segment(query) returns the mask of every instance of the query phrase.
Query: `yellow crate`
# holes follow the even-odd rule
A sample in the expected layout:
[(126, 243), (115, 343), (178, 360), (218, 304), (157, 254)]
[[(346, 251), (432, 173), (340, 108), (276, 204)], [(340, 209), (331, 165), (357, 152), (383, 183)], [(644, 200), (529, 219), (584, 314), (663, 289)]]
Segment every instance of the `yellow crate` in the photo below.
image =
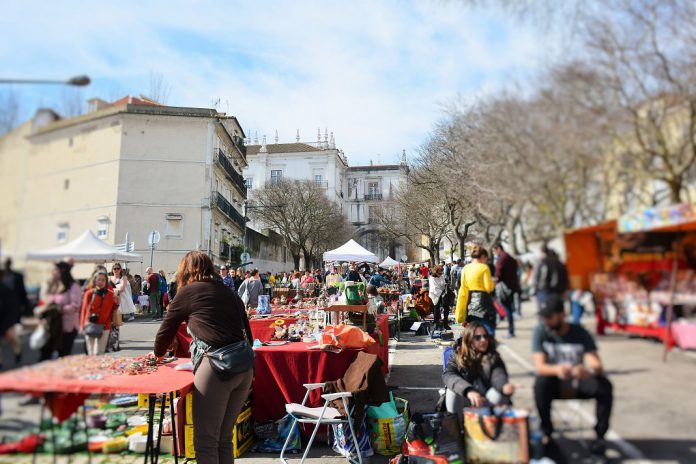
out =
[[(138, 394), (138, 408), (147, 409), (149, 406), (149, 394)], [(170, 395), (166, 393), (165, 400), (165, 407), (169, 408), (171, 403)], [(161, 405), (162, 398), (158, 398), (156, 402), (157, 405)], [(178, 397), (178, 394), (175, 395)]]
[(254, 444), (254, 433), (253, 420), (251, 414), (252, 412), (250, 407), (241, 412), (236, 422), (233, 432), (233, 454), (234, 458), (238, 458), (248, 450)]
[(184, 440), (185, 438), (184, 454), (185, 458), (190, 459), (195, 459), (194, 436), (194, 425), (185, 425), (184, 429)]
[[(232, 441), (233, 447), (233, 454), (234, 458), (238, 458), (248, 450), (254, 444), (253, 425), (253, 421), (251, 413), (251, 408), (247, 408), (239, 415), (233, 431), (233, 437)], [(184, 425), (184, 456), (188, 459), (195, 459), (194, 436), (194, 425)]]
[(193, 418), (192, 409), (193, 397), (192, 393), (188, 393), (185, 398), (185, 408), (186, 424), (193, 424)]

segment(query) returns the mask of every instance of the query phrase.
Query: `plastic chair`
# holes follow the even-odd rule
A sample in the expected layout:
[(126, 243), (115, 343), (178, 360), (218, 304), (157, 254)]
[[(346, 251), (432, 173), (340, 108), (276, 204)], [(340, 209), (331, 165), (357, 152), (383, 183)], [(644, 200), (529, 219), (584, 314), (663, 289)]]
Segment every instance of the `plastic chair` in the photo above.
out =
[[(293, 403), (286, 405), (286, 411), (292, 417), (294, 421), (280, 455), (280, 461), (285, 464), (289, 464), (284, 455), (287, 447), (293, 434), (294, 429), (298, 426), (298, 423), (307, 424), (314, 424), (314, 430), (307, 444), (301, 460), (300, 464), (304, 463), (308, 455), (320, 425), (325, 425), (348, 424), (354, 444), (358, 460), (356, 461), (349, 456), (345, 456), (351, 464), (357, 463), (362, 464), (362, 457), (352, 416), (353, 408), (349, 409), (346, 399), (353, 395), (349, 392), (342, 392), (326, 394), (321, 395), (325, 402), (322, 407), (310, 408), (304, 406), (309, 397), (311, 391), (324, 387), (325, 383), (303, 384), (307, 391), (301, 404)], [(343, 406), (348, 413), (347, 417), (341, 416), (340, 412), (335, 408), (329, 406), (330, 402), (341, 398)]]

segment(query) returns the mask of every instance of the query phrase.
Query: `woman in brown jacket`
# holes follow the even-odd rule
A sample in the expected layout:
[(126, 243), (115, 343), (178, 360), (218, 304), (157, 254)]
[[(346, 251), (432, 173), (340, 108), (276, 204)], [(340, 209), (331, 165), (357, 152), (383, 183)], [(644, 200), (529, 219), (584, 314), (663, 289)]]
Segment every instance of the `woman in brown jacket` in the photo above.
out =
[(177, 295), (170, 305), (155, 340), (154, 354), (159, 358), (164, 356), (182, 322), (187, 321), (189, 331), (194, 338), (192, 345), (192, 360), (194, 364), (193, 419), (196, 426), (194, 441), (197, 462), (203, 464), (233, 463), (232, 446), (233, 429), (242, 406), (248, 395), (253, 376), (253, 367), (224, 381), (217, 377), (211, 366), (208, 358), (202, 355), (202, 351), (220, 348), (247, 339), (245, 333), (251, 336), (251, 330), (242, 301), (236, 293), (224, 284), (211, 259), (204, 252), (192, 251), (186, 254), (179, 265), (176, 279), (178, 283)]

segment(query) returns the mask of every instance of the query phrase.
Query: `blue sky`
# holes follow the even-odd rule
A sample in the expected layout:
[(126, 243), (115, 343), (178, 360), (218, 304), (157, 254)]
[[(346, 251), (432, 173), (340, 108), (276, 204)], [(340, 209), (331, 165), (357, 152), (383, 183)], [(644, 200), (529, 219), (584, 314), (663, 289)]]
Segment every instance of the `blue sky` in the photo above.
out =
[[(161, 74), (170, 87), (168, 105), (210, 107), (219, 99), (218, 109), (237, 116), (248, 136), (266, 134), (270, 143), (277, 129), (281, 142), (293, 141), (298, 128), (303, 141), (316, 141), (317, 128), (333, 130), (337, 145), (345, 151), (351, 164), (366, 164), (370, 159), (393, 163), (404, 149), (411, 154), (422, 141), (447, 104), (462, 98), (473, 99), (529, 78), (543, 64), (554, 57), (554, 42), (543, 33), (494, 11), (465, 9), (459, 1), (355, 1), (300, 2), (296, 1), (208, 2), (4, 2), (0, 26), (0, 59), (3, 77), (64, 78), (78, 74), (89, 74), (94, 84), (78, 92), (83, 101), (94, 96), (111, 100), (127, 94), (148, 94), (151, 73)], [(29, 117), (38, 105), (59, 108), (76, 90), (43, 86), (14, 86), (20, 97), (23, 118)]]

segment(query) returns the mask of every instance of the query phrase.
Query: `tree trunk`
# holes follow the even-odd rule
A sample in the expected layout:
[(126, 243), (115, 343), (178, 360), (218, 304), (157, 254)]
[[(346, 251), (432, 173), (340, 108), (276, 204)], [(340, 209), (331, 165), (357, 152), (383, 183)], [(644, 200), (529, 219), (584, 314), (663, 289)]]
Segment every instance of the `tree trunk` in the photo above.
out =
[(300, 264), (300, 253), (298, 252), (296, 253), (292, 253), (293, 260), (294, 264), (294, 268), (295, 270), (299, 270)]
[(669, 187), (670, 191), (670, 199), (672, 204), (682, 203), (682, 199), (681, 195), (682, 191), (682, 185), (681, 178), (677, 177), (668, 182)]

